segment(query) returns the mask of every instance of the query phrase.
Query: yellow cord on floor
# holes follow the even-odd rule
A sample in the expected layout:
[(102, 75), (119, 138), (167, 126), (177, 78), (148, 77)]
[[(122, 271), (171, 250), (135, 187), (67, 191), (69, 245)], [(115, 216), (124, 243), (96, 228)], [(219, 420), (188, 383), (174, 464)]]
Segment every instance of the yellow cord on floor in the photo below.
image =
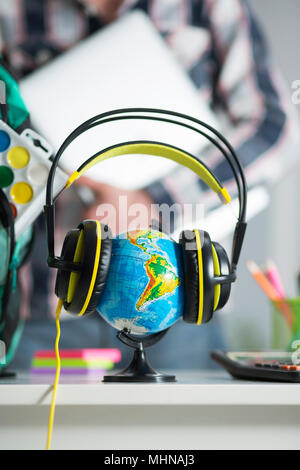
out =
[(55, 410), (55, 405), (57, 389), (60, 375), (61, 362), (60, 359), (59, 350), (60, 328), (60, 324), (59, 319), (63, 304), (63, 300), (59, 299), (57, 306), (56, 313), (56, 324), (57, 334), (55, 342), (56, 364), (56, 374), (53, 389), (52, 401), (51, 403), (48, 428), (48, 434), (47, 441), (46, 450), (50, 450), (52, 434), (53, 425)]

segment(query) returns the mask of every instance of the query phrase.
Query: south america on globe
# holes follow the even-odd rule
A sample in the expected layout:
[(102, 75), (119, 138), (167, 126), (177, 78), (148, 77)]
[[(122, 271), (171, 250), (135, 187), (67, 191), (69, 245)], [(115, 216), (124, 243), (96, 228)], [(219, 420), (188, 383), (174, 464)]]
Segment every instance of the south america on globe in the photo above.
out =
[(182, 316), (184, 304), (184, 276), (182, 255), (180, 246), (167, 235), (155, 230), (148, 229), (132, 231), (118, 235), (113, 241), (112, 254), (107, 281), (97, 309), (100, 314), (110, 325), (119, 330), (126, 328), (132, 335), (148, 335), (162, 331), (171, 326)]

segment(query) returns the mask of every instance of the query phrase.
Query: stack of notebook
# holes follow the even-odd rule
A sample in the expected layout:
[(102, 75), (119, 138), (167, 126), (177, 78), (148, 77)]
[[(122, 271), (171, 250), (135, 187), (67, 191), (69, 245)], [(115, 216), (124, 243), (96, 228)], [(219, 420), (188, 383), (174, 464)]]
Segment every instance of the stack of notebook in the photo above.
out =
[[(77, 375), (96, 374), (103, 373), (114, 368), (115, 363), (119, 362), (121, 358), (121, 352), (117, 349), (69, 349), (69, 350), (60, 350), (61, 366), (61, 374)], [(56, 370), (56, 361), (55, 352), (52, 350), (46, 350), (44, 351), (37, 351), (34, 356), (32, 362), (31, 372), (35, 374), (54, 374)]]

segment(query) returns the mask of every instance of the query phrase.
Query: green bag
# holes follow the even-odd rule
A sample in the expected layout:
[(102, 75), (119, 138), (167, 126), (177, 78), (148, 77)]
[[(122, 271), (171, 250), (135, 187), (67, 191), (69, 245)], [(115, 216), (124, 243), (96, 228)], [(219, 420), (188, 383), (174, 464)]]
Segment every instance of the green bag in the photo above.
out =
[[(13, 77), (8, 71), (6, 63), (4, 61), (2, 56), (0, 54), (0, 79), (5, 83), (6, 89), (6, 99), (8, 107), (8, 123), (13, 129), (17, 130), (22, 127), (29, 117), (29, 113), (22, 99), (17, 81)], [(1, 112), (0, 114), (2, 119)]]
[(14, 235), (14, 220), (11, 208), (4, 192), (0, 189), (0, 251), (1, 255), (0, 270), (0, 339), (3, 343), (5, 348), (5, 360), (0, 362), (0, 372), (7, 367), (13, 358), (21, 337), (23, 326), (23, 321), (20, 316), (21, 294), (18, 271), (27, 258), (31, 248), (33, 240), (33, 226), (29, 227), (15, 242)]
[[(33, 226), (26, 230), (16, 241), (14, 234), (14, 219), (11, 207), (4, 192), (0, 188), (0, 340), (4, 346), (5, 352), (5, 358), (0, 358), (0, 376), (12, 360), (20, 340), (23, 328), (23, 321), (20, 316), (21, 294), (18, 271), (21, 266), (26, 260), (31, 248), (33, 239)], [(17, 83), (7, 69), (2, 57), (0, 55), (0, 79), (5, 83), (6, 99), (8, 110), (8, 124), (17, 131), (28, 121), (29, 114), (20, 94), (19, 87)]]

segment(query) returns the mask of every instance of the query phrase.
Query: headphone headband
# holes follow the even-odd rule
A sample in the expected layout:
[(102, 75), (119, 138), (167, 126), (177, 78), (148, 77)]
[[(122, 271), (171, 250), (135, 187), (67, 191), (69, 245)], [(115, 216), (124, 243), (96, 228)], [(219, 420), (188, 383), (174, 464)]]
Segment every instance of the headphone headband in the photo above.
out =
[(226, 189), (223, 187), (218, 179), (201, 160), (197, 159), (192, 155), (176, 147), (158, 142), (146, 141), (134, 141), (132, 142), (127, 142), (114, 145), (99, 152), (84, 162), (69, 178), (64, 189), (66, 189), (84, 173), (95, 165), (105, 160), (119, 156), (134, 155), (132, 154), (148, 155), (166, 158), (171, 160), (188, 168), (194, 172), (201, 179), (215, 192), (217, 193), (221, 201), (226, 204), (230, 202), (230, 197)]
[[(235, 152), (230, 144), (221, 133), (209, 125), (195, 118), (179, 113), (172, 111), (149, 108), (130, 108), (115, 110), (100, 114), (86, 121), (75, 129), (65, 140), (59, 149), (54, 159), (49, 173), (47, 186), (45, 212), (47, 229), (48, 249), (49, 254), (48, 261), (49, 266), (57, 267), (60, 263), (58, 258), (54, 256), (54, 212), (53, 185), (55, 173), (59, 160), (66, 149), (75, 139), (93, 127), (99, 126), (108, 122), (126, 119), (140, 119), (155, 120), (169, 123), (185, 127), (198, 133), (207, 138), (213, 145), (219, 149), (228, 162), (232, 170), (238, 188), (239, 198), (239, 216), (234, 235), (232, 254), (232, 271), (235, 271), (238, 261), (244, 237), (246, 226), (246, 221), (247, 189), (245, 177), (241, 164)], [(205, 168), (211, 188), (212, 182), (216, 182), (216, 187), (223, 189), (220, 183), (208, 168), (196, 158), (180, 149), (165, 144), (144, 142), (144, 144), (161, 146), (160, 151), (166, 147), (181, 152), (181, 156), (185, 155), (198, 163), (202, 170)], [(76, 178), (76, 173), (80, 172), (94, 160), (108, 151), (118, 147), (126, 146), (126, 144), (112, 147), (96, 154), (83, 164), (73, 175), (73, 180), (68, 179), (68, 187)], [(172, 116), (188, 122), (203, 127), (208, 130), (222, 142), (222, 145), (208, 134), (197, 128), (185, 122), (175, 120), (159, 116), (147, 116), (138, 113), (149, 114), (154, 114)], [(127, 144), (133, 145), (134, 141)], [(181, 161), (175, 160), (175, 161), (182, 164)], [(227, 193), (225, 189), (223, 196)], [(205, 170), (200, 172), (205, 174)], [(223, 144), (227, 150), (224, 149)]]

